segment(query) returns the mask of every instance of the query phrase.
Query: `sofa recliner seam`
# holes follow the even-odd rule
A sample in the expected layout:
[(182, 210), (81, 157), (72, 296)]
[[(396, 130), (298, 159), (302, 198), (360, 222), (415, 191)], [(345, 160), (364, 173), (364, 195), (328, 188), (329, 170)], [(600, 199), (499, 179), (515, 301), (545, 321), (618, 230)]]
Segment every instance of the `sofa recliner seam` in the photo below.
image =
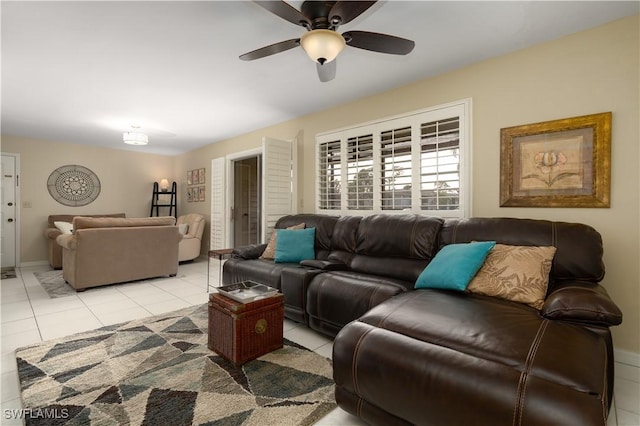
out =
[(532, 343), (526, 359), (524, 368), (521, 373), (517, 389), (516, 404), (513, 421), (514, 426), (522, 424), (522, 418), (523, 414), (527, 383), (536, 357), (539, 346), (549, 323), (549, 321), (545, 319), (540, 325)]
[(353, 357), (351, 370), (353, 381), (353, 387), (356, 394), (361, 398), (358, 381), (357, 368), (357, 364), (358, 364), (357, 360), (360, 352), (360, 347), (365, 337), (374, 329), (368, 328), (360, 337), (357, 342), (354, 349), (354, 353)]

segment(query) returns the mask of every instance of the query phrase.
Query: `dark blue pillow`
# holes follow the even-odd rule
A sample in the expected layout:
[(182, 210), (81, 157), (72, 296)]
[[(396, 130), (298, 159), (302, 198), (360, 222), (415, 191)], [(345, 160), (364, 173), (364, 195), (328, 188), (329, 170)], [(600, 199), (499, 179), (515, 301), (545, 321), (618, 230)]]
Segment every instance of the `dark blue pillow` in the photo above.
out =
[(308, 228), (299, 230), (277, 229), (276, 248), (274, 261), (277, 263), (298, 263), (304, 260), (315, 259), (315, 252), (314, 248), (315, 240), (315, 228)]
[(446, 289), (464, 291), (471, 280), (482, 266), (488, 254), (496, 244), (495, 240), (487, 242), (474, 242), (462, 244), (453, 244), (447, 245), (440, 250), (423, 271), (416, 281), (415, 288), (429, 288)]

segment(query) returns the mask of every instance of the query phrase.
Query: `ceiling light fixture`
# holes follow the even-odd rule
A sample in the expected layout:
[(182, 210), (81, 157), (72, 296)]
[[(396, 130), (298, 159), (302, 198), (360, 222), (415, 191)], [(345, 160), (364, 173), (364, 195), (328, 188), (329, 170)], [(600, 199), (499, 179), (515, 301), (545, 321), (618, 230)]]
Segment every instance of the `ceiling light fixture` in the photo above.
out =
[(132, 131), (127, 132), (123, 133), (123, 139), (124, 143), (132, 145), (148, 145), (148, 136), (142, 133), (138, 132), (139, 126), (131, 126)]
[(303, 35), (300, 40), (301, 46), (312, 60), (321, 64), (322, 65), (335, 59), (345, 46), (346, 42), (342, 35), (341, 35), (335, 31), (324, 29), (316, 29), (308, 32)]

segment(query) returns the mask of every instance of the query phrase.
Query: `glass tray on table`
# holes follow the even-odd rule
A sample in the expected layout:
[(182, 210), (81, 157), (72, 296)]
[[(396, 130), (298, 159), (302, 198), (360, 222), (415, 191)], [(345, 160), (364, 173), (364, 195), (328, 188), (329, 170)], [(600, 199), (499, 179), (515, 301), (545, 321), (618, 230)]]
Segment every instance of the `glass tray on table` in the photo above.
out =
[(278, 289), (250, 281), (245, 281), (238, 283), (229, 285), (218, 288), (219, 293), (225, 296), (242, 303), (247, 303), (273, 296), (278, 293)]

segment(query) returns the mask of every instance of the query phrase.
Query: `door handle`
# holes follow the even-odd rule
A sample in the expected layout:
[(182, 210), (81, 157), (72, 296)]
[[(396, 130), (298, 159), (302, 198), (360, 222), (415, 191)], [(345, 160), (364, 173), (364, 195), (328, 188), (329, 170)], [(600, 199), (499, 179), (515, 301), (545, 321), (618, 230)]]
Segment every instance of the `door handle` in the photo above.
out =
[(10, 223), (12, 223), (14, 220), (15, 219), (9, 218), (8, 221)]
[(11, 206), (13, 206), (13, 204), (14, 203), (10, 202), (6, 205)]

